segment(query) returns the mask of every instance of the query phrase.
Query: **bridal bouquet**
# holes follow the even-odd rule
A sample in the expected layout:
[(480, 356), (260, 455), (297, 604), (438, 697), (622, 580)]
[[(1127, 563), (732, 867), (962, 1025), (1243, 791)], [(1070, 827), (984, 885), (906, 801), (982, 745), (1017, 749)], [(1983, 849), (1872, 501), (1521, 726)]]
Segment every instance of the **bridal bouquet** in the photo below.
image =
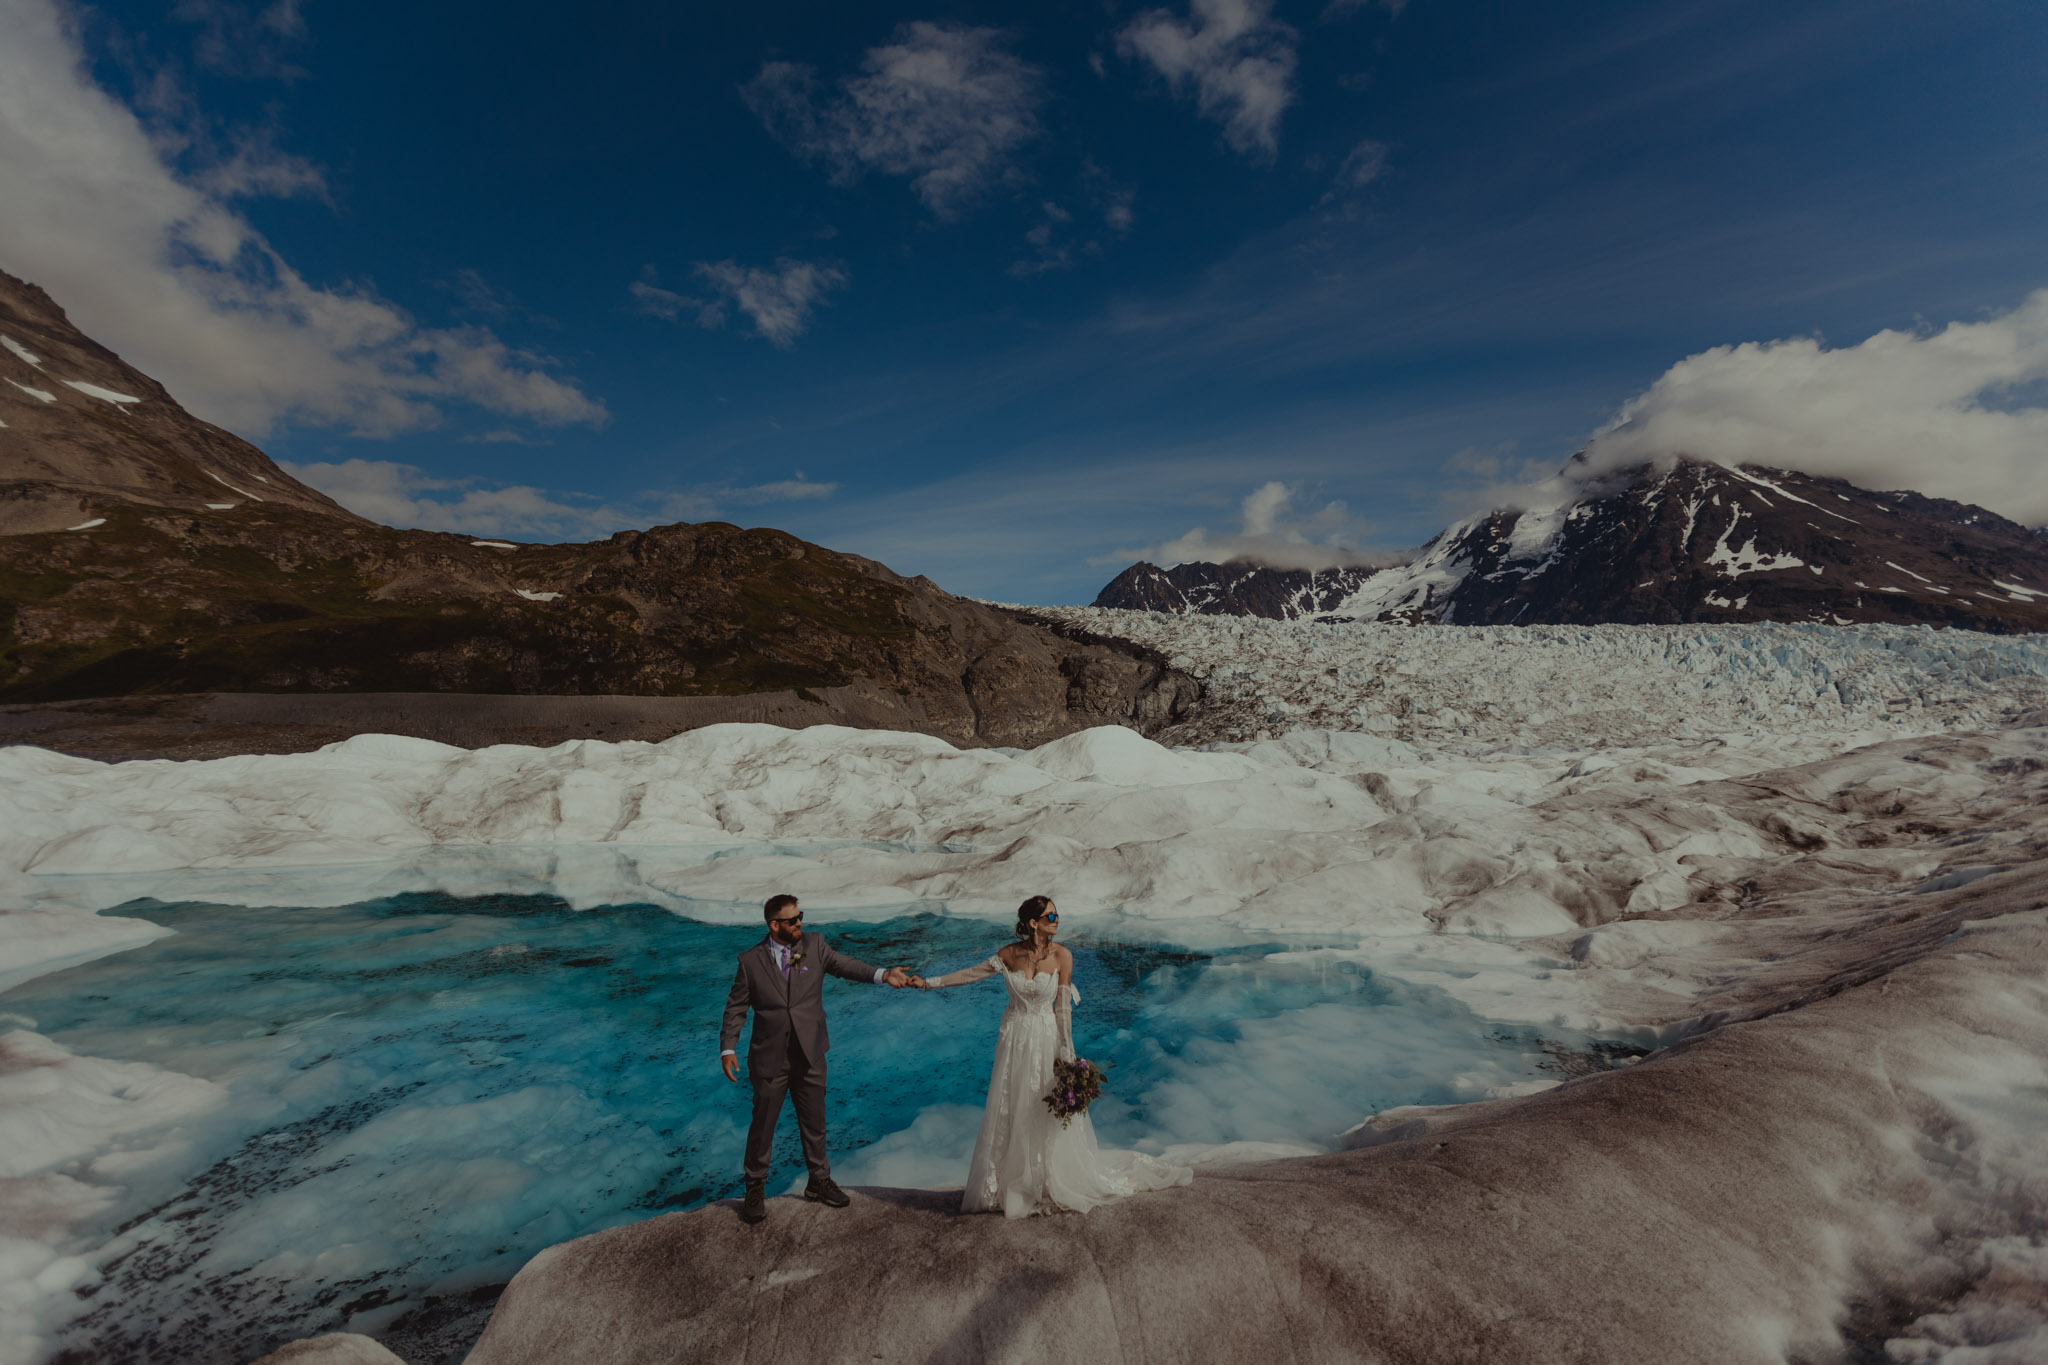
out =
[(1073, 1117), (1085, 1113), (1091, 1102), (1100, 1096), (1108, 1063), (1096, 1064), (1080, 1058), (1072, 1061), (1057, 1059), (1054, 1064), (1054, 1079), (1052, 1091), (1044, 1099), (1050, 1112), (1059, 1119), (1063, 1128), (1069, 1125)]

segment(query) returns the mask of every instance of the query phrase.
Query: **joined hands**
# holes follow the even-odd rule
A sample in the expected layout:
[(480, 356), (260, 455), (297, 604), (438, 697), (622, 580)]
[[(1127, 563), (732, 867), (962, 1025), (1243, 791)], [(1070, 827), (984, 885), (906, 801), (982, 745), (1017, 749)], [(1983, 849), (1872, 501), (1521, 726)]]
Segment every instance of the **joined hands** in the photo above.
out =
[(887, 969), (883, 978), (884, 983), (895, 989), (914, 987), (921, 990), (928, 989), (928, 983), (921, 976), (908, 972), (903, 968), (898, 966)]

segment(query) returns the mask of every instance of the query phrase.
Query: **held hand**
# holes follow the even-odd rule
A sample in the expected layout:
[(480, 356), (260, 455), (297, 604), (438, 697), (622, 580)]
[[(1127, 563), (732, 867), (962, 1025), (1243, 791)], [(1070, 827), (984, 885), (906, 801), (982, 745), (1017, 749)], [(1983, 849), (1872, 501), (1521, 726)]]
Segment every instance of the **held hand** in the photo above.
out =
[(737, 1071), (737, 1059), (735, 1055), (727, 1054), (721, 1058), (724, 1074), (729, 1082), (736, 1082), (738, 1078)]
[(883, 978), (884, 983), (895, 989), (901, 989), (913, 983), (913, 978), (900, 966), (887, 968)]

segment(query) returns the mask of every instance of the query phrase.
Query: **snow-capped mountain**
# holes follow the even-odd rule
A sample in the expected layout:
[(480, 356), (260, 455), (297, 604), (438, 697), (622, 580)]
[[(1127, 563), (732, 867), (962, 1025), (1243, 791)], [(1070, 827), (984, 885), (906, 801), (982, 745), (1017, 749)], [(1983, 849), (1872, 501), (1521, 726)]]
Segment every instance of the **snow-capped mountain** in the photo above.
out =
[(1189, 563), (1165, 569), (1143, 562), (1130, 566), (1100, 592), (1093, 605), (1185, 615), (1245, 615), (1284, 619), (1321, 616), (1352, 597), (1378, 570), (1364, 567), (1317, 570), (1276, 569), (1245, 560), (1223, 564)]
[(1407, 564), (1382, 570), (1288, 571), (1233, 565), (1132, 566), (1103, 590), (1094, 605), (1175, 612), (1477, 624), (1562, 624), (1774, 621), (1930, 623), (2006, 632), (2048, 630), (2048, 538), (1985, 509), (1904, 492), (1870, 492), (1842, 481), (1785, 470), (1679, 460), (1613, 475), (1550, 507), (1495, 511), (1448, 527)]

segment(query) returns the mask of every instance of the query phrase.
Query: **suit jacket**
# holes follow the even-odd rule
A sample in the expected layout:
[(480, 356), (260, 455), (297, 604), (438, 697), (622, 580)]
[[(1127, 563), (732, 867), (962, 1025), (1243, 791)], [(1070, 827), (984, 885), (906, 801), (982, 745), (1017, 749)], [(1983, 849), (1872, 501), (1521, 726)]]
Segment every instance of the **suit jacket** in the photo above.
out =
[(750, 1073), (766, 1074), (781, 1068), (792, 1035), (811, 1064), (822, 1065), (830, 1045), (821, 987), (826, 974), (872, 984), (877, 968), (833, 951), (820, 933), (804, 932), (791, 952), (803, 958), (793, 962), (787, 982), (777, 967), (768, 937), (741, 954), (723, 1017), (721, 1050), (734, 1050), (748, 1009), (754, 1010), (754, 1021), (747, 1054)]

